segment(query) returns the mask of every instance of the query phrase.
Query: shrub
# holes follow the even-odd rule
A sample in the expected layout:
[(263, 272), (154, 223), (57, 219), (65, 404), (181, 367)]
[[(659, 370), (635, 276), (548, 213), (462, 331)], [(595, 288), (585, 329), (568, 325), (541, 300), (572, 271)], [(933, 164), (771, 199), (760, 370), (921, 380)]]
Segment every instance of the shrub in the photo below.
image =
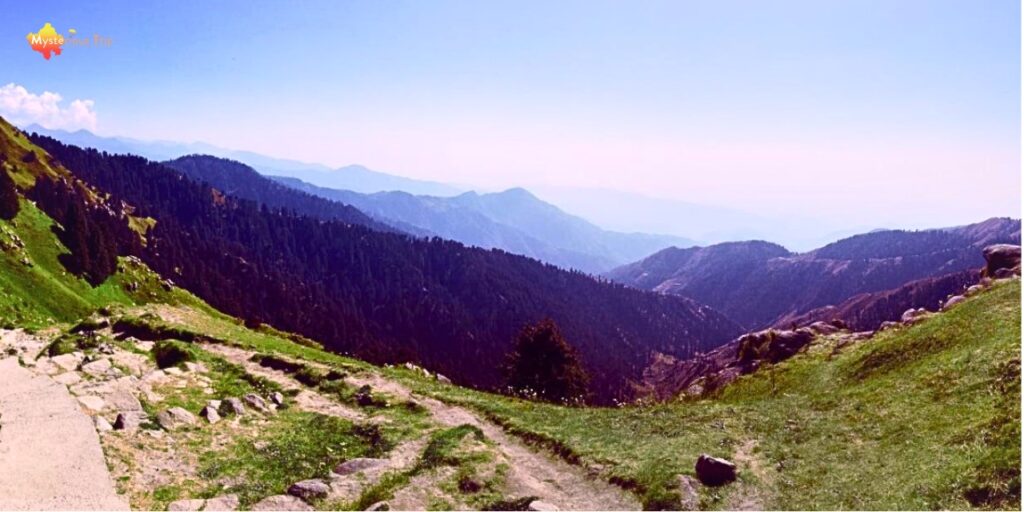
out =
[(509, 354), (506, 369), (508, 389), (514, 394), (528, 398), (534, 398), (549, 402), (564, 404), (580, 404), (586, 402), (589, 379), (581, 364), (577, 353), (562, 336), (553, 320), (547, 319), (537, 324), (525, 327), (517, 337), (513, 351)]

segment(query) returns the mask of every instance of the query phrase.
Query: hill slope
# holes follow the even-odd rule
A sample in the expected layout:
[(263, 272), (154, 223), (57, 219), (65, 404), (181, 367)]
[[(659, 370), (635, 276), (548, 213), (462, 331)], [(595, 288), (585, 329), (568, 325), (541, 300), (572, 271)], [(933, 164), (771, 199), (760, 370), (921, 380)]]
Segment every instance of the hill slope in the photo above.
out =
[(638, 262), (618, 268), (606, 274), (612, 280), (642, 289), (688, 297), (716, 308), (750, 330), (766, 327), (784, 318), (791, 318), (816, 308), (838, 304), (856, 295), (893, 289), (912, 281), (980, 267), (984, 264), (980, 248), (993, 243), (1020, 243), (1020, 221), (1012, 219), (990, 219), (981, 223), (955, 228), (921, 231), (880, 231), (848, 238), (807, 253), (795, 254), (780, 246), (763, 242), (742, 242), (719, 244), (703, 248), (667, 249)]
[(539, 199), (525, 189), (511, 189), (503, 192), (484, 194), (469, 192), (453, 197), (418, 196), (402, 192), (384, 192), (369, 194), (319, 187), (292, 178), (275, 178), (284, 184), (316, 195), (354, 205), (379, 219), (400, 225), (414, 225), (443, 237), (484, 248), (497, 248), (543, 260), (562, 267), (598, 273), (673, 245), (682, 246), (691, 245), (690, 241), (679, 237), (606, 231)]
[[(639, 292), (499, 251), (485, 251), (442, 240), (417, 240), (346, 224), (264, 211), (252, 204), (182, 178), (176, 171), (138, 157), (107, 155), (63, 145), (51, 138), (33, 139), (80, 178), (117, 201), (131, 204), (140, 214), (157, 220), (139, 254), (150, 266), (225, 312), (320, 339), (330, 349), (380, 362), (415, 361), (463, 383), (493, 388), (502, 382), (500, 366), (515, 334), (526, 324), (551, 316), (580, 352), (591, 375), (596, 398), (606, 401), (627, 391), (629, 381), (638, 377), (654, 351), (685, 357), (729, 340), (739, 331), (727, 318), (690, 300)], [(55, 195), (49, 207), (60, 208), (70, 199)]]

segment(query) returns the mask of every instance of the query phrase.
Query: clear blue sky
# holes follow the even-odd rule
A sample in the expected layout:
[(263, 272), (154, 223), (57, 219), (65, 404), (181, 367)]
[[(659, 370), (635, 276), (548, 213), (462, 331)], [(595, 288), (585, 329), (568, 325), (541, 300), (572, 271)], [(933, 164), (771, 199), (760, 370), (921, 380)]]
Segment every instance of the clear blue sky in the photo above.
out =
[[(192, 141), (335, 165), (355, 163), (403, 175), (491, 187), (538, 184), (607, 187), (659, 196), (805, 215), (821, 214), (870, 224), (899, 215), (935, 225), (1017, 213), (1020, 206), (1020, 10), (1018, 1), (820, 1), (673, 1), (663, 2), (537, 1), (189, 2), (5, 2), (0, 29), (0, 86), (13, 82), (35, 96), (47, 91), (62, 95), (65, 109), (75, 98), (94, 102), (66, 125), (85, 124), (101, 134)], [(70, 48), (48, 61), (29, 49), (24, 35), (50, 21), (60, 33), (112, 38), (110, 48)]]

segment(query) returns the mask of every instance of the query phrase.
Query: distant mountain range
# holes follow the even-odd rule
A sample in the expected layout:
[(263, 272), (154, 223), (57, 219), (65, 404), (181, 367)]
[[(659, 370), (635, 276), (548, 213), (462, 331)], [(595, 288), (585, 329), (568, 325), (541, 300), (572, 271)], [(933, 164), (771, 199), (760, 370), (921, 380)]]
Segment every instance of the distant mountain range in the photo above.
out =
[(145, 141), (123, 137), (102, 137), (86, 130), (71, 132), (47, 129), (37, 125), (30, 125), (23, 128), (26, 133), (36, 133), (81, 147), (89, 147), (115, 154), (134, 154), (156, 161), (171, 160), (185, 155), (204, 154), (235, 160), (247, 164), (263, 174), (282, 175), (294, 177), (318, 186), (343, 189), (366, 193), (400, 190), (415, 194), (449, 196), (464, 192), (459, 187), (436, 182), (412, 179), (374, 171), (359, 165), (351, 165), (335, 169), (323, 165), (271, 157), (252, 152), (227, 149), (204, 143), (186, 143), (166, 141)]
[(443, 237), (484, 248), (498, 248), (532, 257), (561, 266), (595, 273), (604, 271), (671, 246), (691, 246), (695, 242), (681, 237), (607, 231), (539, 199), (524, 188), (516, 188), (496, 193), (481, 194), (469, 192), (453, 197), (416, 196), (405, 192), (386, 192), (366, 194), (314, 186), (293, 178), (275, 177), (280, 182), (309, 193), (355, 206), (371, 216), (400, 228), (411, 225)]
[(1004, 218), (994, 218), (980, 223), (953, 228), (917, 231), (878, 231), (847, 238), (806, 253), (793, 253), (778, 245), (760, 241), (727, 243), (686, 249), (669, 248), (635, 263), (618, 268), (605, 275), (612, 280), (642, 289), (691, 298), (721, 311), (748, 330), (763, 328), (780, 321), (791, 320), (813, 309), (841, 303), (857, 295), (894, 289), (916, 280), (940, 276), (983, 266), (981, 247), (996, 243), (1020, 244), (1020, 220)]

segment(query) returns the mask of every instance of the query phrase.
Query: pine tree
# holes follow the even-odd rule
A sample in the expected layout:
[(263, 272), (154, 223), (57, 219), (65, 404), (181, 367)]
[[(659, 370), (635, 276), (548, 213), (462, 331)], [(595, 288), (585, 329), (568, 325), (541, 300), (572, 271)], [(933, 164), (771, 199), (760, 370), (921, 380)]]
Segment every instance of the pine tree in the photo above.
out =
[(16, 186), (13, 180), (8, 173), (0, 167), (0, 218), (8, 220), (15, 218), (20, 208)]
[(508, 388), (515, 394), (526, 397), (560, 404), (581, 404), (587, 400), (587, 387), (589, 379), (580, 362), (577, 352), (564, 338), (553, 320), (546, 319), (536, 324), (526, 326), (517, 337), (513, 352), (509, 354), (506, 371)]

